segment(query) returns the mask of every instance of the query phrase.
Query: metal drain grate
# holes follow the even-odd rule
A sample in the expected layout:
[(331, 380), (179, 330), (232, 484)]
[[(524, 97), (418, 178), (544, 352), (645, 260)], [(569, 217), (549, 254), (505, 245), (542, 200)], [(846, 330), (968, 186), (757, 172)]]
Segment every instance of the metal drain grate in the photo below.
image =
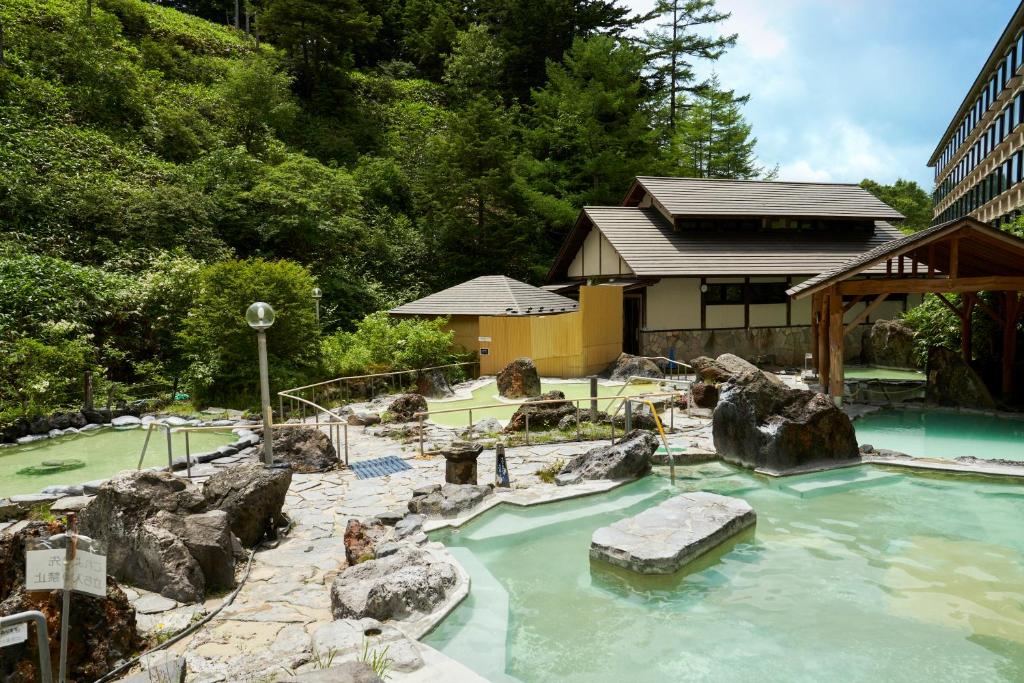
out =
[(349, 466), (355, 473), (359, 479), (365, 479), (389, 475), (400, 471), (412, 469), (404, 460), (396, 456), (388, 456), (359, 462), (350, 463)]

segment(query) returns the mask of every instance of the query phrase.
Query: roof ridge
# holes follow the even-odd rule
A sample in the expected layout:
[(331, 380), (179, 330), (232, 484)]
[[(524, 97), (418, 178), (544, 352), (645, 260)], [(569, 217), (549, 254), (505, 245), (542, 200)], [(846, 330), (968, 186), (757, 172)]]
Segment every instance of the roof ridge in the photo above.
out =
[(506, 289), (515, 307), (515, 313), (521, 313), (521, 308), (518, 300), (509, 284), (509, 280), (512, 279), (505, 276), (497, 276), (502, 278), (502, 282)]
[(700, 178), (680, 176), (636, 176), (636, 180), (647, 179), (677, 180), (686, 181), (713, 182), (734, 182), (768, 184), (786, 184), (819, 185), (857, 187), (864, 189), (857, 182), (809, 181), (783, 180), (740, 179), (720, 178)]

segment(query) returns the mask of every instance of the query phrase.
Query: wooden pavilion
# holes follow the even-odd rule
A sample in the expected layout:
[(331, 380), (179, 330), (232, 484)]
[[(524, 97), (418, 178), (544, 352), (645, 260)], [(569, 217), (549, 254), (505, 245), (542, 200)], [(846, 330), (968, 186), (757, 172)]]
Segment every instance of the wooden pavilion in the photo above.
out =
[[(841, 400), (844, 386), (843, 366), (844, 338), (891, 294), (933, 293), (961, 319), (963, 359), (971, 361), (971, 316), (976, 307), (992, 318), (1003, 332), (1002, 391), (1006, 397), (1012, 393), (1018, 322), (1024, 310), (1024, 240), (971, 218), (961, 218), (888, 242), (832, 270), (805, 281), (786, 291), (794, 300), (812, 296), (812, 352), (821, 384), (834, 399)], [(977, 296), (982, 291), (999, 293), (999, 305), (994, 308)], [(848, 320), (847, 313), (862, 300), (867, 304), (859, 314)], [(865, 271), (881, 265), (885, 266), (885, 275), (865, 275)], [(959, 305), (954, 305), (945, 294), (960, 293)]]

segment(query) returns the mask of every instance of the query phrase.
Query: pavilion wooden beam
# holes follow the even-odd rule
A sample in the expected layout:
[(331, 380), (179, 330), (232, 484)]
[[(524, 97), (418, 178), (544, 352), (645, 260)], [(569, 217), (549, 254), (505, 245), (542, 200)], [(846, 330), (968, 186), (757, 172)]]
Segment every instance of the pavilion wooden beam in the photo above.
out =
[(945, 296), (942, 292), (935, 292), (934, 294), (950, 311), (954, 313), (957, 317), (962, 319), (963, 315), (962, 311), (951, 303)]
[(828, 308), (831, 295), (826, 292), (820, 295), (819, 306), (817, 313), (818, 337), (818, 369), (819, 381), (823, 389), (827, 391), (829, 378), (830, 360), (829, 352), (830, 344), (828, 318)]
[(949, 268), (947, 272), (950, 278), (957, 278), (959, 270), (959, 237), (953, 237), (950, 241)]
[(961, 317), (961, 348), (962, 356), (965, 362), (970, 363), (972, 359), (972, 312), (977, 296), (975, 293), (965, 293), (963, 299)]
[(1024, 291), (1024, 277), (1004, 276), (986, 276), (982, 277), (953, 278), (881, 279), (849, 280), (836, 285), (841, 295), (871, 295), (883, 293), (936, 293), (994, 291)]
[(811, 342), (812, 366), (817, 374), (820, 369), (819, 361), (820, 357), (819, 345), (819, 329), (818, 320), (821, 298), (821, 293), (816, 293), (812, 296), (811, 309)]
[(845, 304), (843, 310), (844, 314), (846, 314), (863, 299), (863, 295), (858, 295), (853, 297), (853, 298), (849, 303)]
[(1013, 373), (1016, 355), (1017, 323), (1022, 307), (1019, 292), (1004, 292), (1003, 350), (1001, 386), (1004, 397), (1009, 398), (1013, 392)]
[(843, 379), (844, 339), (843, 311), (841, 294), (834, 287), (829, 297), (829, 335), (830, 339), (829, 348), (830, 362), (828, 388), (829, 393), (837, 403), (841, 403), (844, 385)]
[(1003, 318), (987, 304), (984, 300), (979, 297), (975, 301), (975, 305), (988, 315), (996, 324), (1002, 326), (1003, 322)]
[(859, 325), (885, 301), (889, 293), (882, 293), (869, 303), (861, 313), (852, 321), (845, 326), (844, 333), (849, 334)]

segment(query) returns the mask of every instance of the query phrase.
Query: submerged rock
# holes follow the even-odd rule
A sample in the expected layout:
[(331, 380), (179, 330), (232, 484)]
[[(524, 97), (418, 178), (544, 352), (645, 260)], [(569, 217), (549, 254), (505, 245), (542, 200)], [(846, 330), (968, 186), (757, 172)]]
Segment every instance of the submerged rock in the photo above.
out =
[(744, 500), (706, 492), (693, 492), (675, 496), (634, 516), (613, 523), (594, 532), (590, 548), (590, 557), (642, 574), (666, 574), (673, 573), (756, 522), (756, 515), (750, 505)]
[(756, 369), (734, 377), (724, 385), (713, 415), (713, 437), (716, 450), (724, 460), (747, 467), (781, 471), (814, 462), (855, 459), (859, 455), (853, 426), (849, 418), (827, 395), (804, 390), (790, 389), (768, 374)]
[(496, 382), (500, 396), (514, 399), (536, 397), (542, 393), (540, 377), (533, 360), (527, 357), (522, 357), (514, 360), (507, 365), (497, 375)]
[(651, 457), (659, 446), (659, 441), (650, 431), (635, 429), (624, 437), (618, 443), (593, 449), (570, 460), (556, 476), (555, 481), (558, 485), (574, 483), (584, 479), (625, 479), (636, 478), (647, 474), (651, 468)]
[(407, 618), (414, 615), (430, 613), (446, 599), (448, 592), (455, 586), (457, 575), (454, 567), (449, 563), (436, 558), (426, 550), (412, 545), (405, 545), (396, 552), (385, 557), (371, 560), (344, 569), (334, 580), (331, 590), (332, 613), (335, 619), (363, 618), (368, 617), (382, 621)]

